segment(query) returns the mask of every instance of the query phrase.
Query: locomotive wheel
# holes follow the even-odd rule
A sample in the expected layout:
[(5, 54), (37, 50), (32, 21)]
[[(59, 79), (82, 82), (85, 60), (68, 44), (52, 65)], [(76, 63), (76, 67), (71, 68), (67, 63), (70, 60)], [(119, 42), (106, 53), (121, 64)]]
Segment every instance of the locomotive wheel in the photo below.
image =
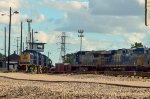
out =
[(34, 66), (33, 68), (33, 72), (36, 73), (37, 73), (37, 66)]
[(39, 73), (43, 74), (42, 73), (42, 66), (39, 66)]

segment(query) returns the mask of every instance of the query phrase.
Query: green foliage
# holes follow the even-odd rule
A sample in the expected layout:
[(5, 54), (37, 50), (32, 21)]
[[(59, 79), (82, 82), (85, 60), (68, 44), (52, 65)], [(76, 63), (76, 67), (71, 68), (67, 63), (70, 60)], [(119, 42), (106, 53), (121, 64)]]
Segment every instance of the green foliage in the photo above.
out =
[(135, 44), (131, 44), (131, 48), (141, 48), (142, 47), (143, 49), (144, 45), (141, 43), (139, 43), (135, 42)]
[(65, 61), (65, 63), (69, 63), (72, 64), (73, 63), (74, 55), (75, 54), (70, 53), (72, 54), (66, 54)]

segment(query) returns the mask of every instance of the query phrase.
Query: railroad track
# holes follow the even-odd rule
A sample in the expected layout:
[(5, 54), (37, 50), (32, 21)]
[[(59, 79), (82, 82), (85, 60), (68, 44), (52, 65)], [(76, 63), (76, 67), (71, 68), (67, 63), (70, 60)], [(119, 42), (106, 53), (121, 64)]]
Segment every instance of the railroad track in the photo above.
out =
[(117, 84), (113, 83), (110, 83), (106, 82), (108, 83), (104, 82), (105, 83), (101, 82), (92, 82), (88, 81), (90, 82), (86, 81), (62, 81), (64, 80), (60, 81), (55, 81), (41, 80), (37, 80), (25, 79), (15, 78), (3, 76), (0, 76), (2, 78), (14, 80), (21, 81), (32, 81), (39, 82), (52, 83), (89, 83), (87, 84), (92, 83), (90, 84), (94, 83), (92, 84), (97, 84), (110, 85), (115, 86), (126, 87), (139, 88), (150, 88), (150, 86), (143, 86), (131, 85), (123, 84), (119, 83), (121, 84), (115, 83)]
[(108, 75), (119, 76), (117, 75), (122, 76), (130, 76), (141, 77), (145, 77), (150, 78), (150, 72), (145, 72), (131, 71), (105, 71), (104, 74)]
[(79, 74), (101, 74), (113, 76), (128, 76), (131, 77), (129, 76), (141, 77), (145, 77), (150, 78), (150, 72), (146, 72), (132, 71), (83, 71), (85, 72), (81, 71), (77, 71), (79, 72), (72, 72), (76, 74), (76, 73)]

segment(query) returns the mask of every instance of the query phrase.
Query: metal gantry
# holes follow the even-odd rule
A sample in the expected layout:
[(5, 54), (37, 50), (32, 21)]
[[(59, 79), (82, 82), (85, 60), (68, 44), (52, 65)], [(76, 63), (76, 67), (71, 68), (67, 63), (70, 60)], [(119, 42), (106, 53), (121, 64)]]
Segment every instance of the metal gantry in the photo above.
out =
[(28, 25), (28, 39), (30, 39), (26, 42), (28, 43), (27, 46), (28, 49), (31, 49), (29, 44), (31, 43), (31, 25), (32, 19), (27, 19)]
[(60, 35), (61, 39), (61, 48), (59, 60), (60, 62), (64, 63), (65, 59), (66, 51), (66, 33), (64, 32), (63, 31), (61, 37)]

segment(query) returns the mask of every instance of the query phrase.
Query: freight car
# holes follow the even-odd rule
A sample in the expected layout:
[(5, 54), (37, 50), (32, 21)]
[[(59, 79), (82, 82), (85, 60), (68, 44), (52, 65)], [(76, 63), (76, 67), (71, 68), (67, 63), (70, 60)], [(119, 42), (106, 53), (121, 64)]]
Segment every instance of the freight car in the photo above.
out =
[(75, 53), (74, 58), (74, 63), (72, 65), (73, 70), (78, 70), (91, 71), (95, 70), (100, 71), (150, 71), (150, 49), (142, 48), (138, 48), (134, 49), (122, 49), (106, 51), (84, 51)]
[(39, 73), (45, 72), (52, 67), (52, 63), (51, 59), (50, 59), (46, 56), (36, 51), (32, 50), (26, 50), (22, 52), (20, 56), (20, 59), (18, 69), (19, 70), (31, 71)]

